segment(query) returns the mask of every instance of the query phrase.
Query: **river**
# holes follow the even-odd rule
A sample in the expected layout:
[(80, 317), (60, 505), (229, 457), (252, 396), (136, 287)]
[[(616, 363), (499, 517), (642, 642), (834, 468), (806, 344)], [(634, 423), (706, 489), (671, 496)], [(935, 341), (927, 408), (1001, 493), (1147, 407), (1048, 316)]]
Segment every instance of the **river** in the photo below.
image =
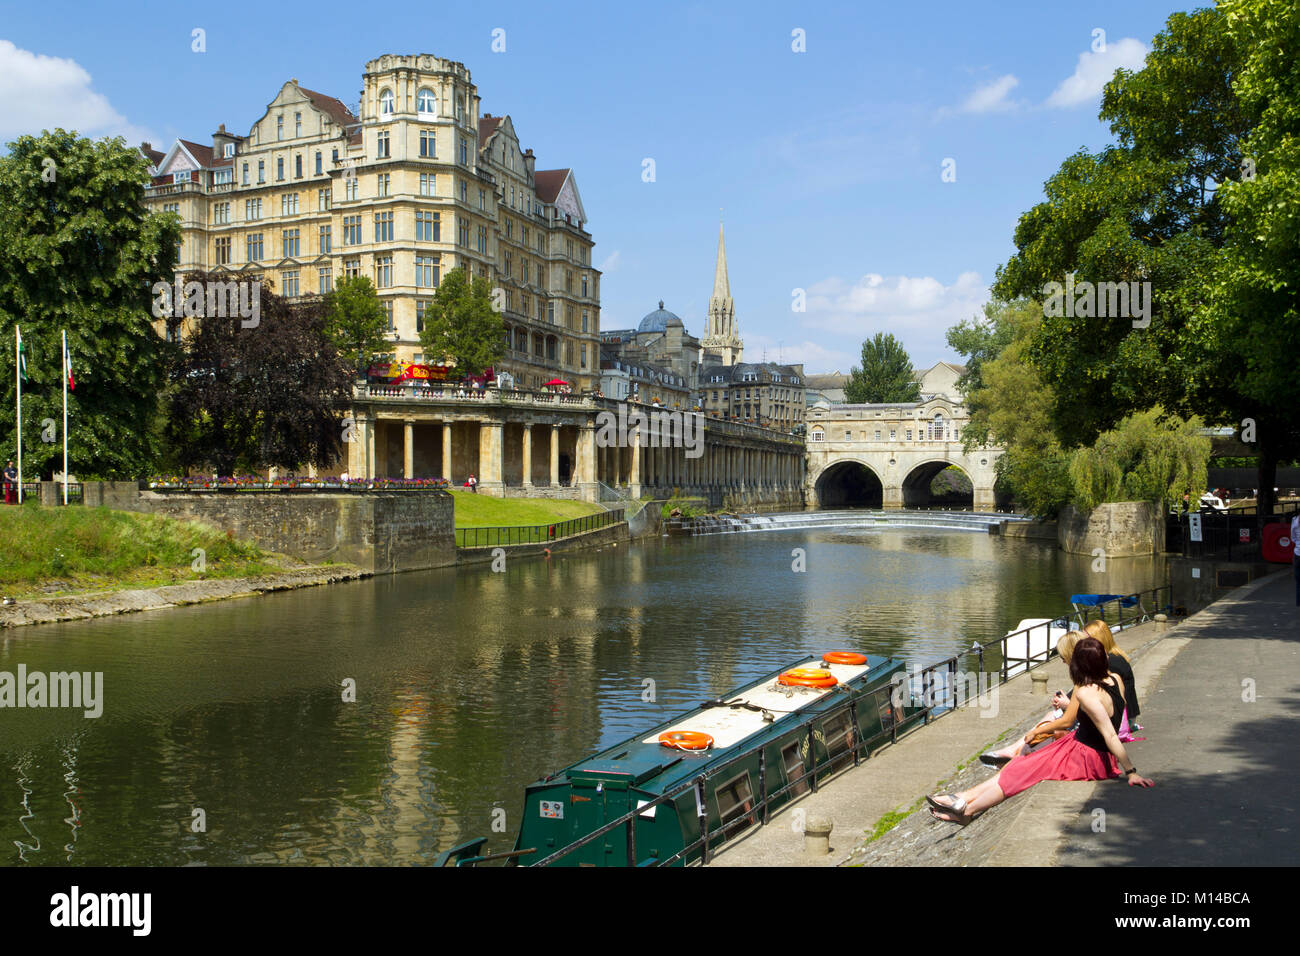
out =
[(1165, 583), (1163, 558), (1112, 560), (1098, 573), (1091, 557), (1067, 556), (1050, 543), (960, 531), (825, 529), (658, 539), (551, 557), (512, 559), (500, 574), (483, 567), (411, 573), (201, 606), (6, 631), (0, 642), (0, 672), (103, 672), (103, 714), (95, 719), (69, 709), (0, 709), (0, 860), (9, 865), (421, 864), (468, 836), (491, 835), (491, 849), (510, 848), (526, 783), (796, 658), (838, 648), (902, 655), (923, 665), (1002, 634), (1024, 617), (1055, 617), (1075, 591), (1130, 592)]

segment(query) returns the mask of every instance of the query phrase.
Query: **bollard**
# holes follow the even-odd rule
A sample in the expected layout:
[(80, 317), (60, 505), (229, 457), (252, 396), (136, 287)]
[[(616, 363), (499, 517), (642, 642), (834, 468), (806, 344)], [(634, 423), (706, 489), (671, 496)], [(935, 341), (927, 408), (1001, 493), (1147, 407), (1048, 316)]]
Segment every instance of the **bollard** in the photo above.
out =
[(830, 834), (833, 828), (833, 823), (829, 817), (819, 813), (811, 812), (806, 817), (804, 825), (804, 852), (807, 856), (818, 857), (830, 854)]
[(1162, 633), (1166, 631), (1168, 626), (1167, 619), (1167, 615), (1160, 613), (1154, 616), (1155, 626), (1156, 633)]
[(1035, 671), (1030, 674), (1032, 683), (1031, 693), (1035, 695), (1048, 695), (1048, 675), (1042, 671)]

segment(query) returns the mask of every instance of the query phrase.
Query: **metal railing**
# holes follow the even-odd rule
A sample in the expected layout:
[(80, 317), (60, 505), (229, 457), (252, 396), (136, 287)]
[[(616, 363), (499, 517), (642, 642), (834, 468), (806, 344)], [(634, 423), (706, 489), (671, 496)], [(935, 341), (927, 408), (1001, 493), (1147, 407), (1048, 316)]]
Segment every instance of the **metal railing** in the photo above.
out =
[(1220, 512), (1200, 512), (1200, 541), (1192, 541), (1191, 526), (1192, 515), (1187, 513), (1171, 516), (1167, 524), (1166, 551), (1179, 551), (1184, 557), (1207, 558), (1213, 557), (1231, 561), (1260, 560), (1264, 526), (1273, 523), (1288, 523), (1300, 509), (1266, 515), (1257, 514), (1255, 508), (1243, 508)]
[(456, 546), (462, 548), (476, 548), (549, 542), (619, 524), (624, 522), (624, 509), (615, 509), (549, 524), (526, 526), (506, 526), (459, 528), (455, 531)]
[[(927, 724), (958, 706), (961, 683), (955, 679), (961, 660), (975, 654), (980, 675), (984, 674), (985, 651), (997, 645), (1003, 658), (997, 672), (1001, 680), (987, 685), (982, 694), (1008, 681), (1009, 665), (1026, 664), (1026, 670), (1047, 663), (1056, 652), (1052, 643), (1043, 652), (1008, 661), (1005, 642), (1034, 628), (1013, 632), (923, 668), (912, 675), (913, 687), (919, 678), (920, 694), (912, 693), (909, 705), (912, 713), (900, 712), (902, 702), (898, 683), (885, 684), (828, 709), (812, 714), (791, 728), (793, 732), (763, 741), (644, 803), (638, 799), (636, 808), (528, 866), (546, 866), (622, 827), (625, 832), (628, 867), (667, 866), (699, 850), (701, 865), (708, 865), (712, 841), (732, 830), (769, 822), (772, 803), (807, 782), (811, 792), (817, 792), (819, 765), (815, 745), (815, 726), (847, 712), (853, 742), (845, 750), (829, 754), (823, 762), (831, 773), (841, 769), (849, 756), (856, 767), (878, 746), (897, 741), (899, 733), (918, 723)], [(635, 820), (694, 789), (699, 837), (666, 859), (649, 858), (637, 861)], [(745, 802), (742, 813), (720, 821), (717, 827), (709, 828), (707, 780), (730, 771), (737, 764), (758, 755), (758, 800)], [(767, 749), (805, 735), (808, 741), (808, 757), (804, 771), (774, 791), (767, 792)], [(1161, 594), (1171, 590), (1167, 585), (1124, 596), (1138, 599), (1130, 606), (1136, 608), (1125, 621), (1122, 601), (1097, 606), (1098, 617), (1105, 618), (1105, 607), (1118, 602), (1116, 617), (1119, 626), (1131, 626), (1167, 608), (1159, 603)], [(890, 725), (871, 737), (858, 738), (858, 711), (866, 702)], [(1091, 619), (1088, 613), (1073, 610), (1057, 619), (1074, 619), (1081, 626)], [(935, 688), (942, 683), (946, 688), (941, 699), (936, 699)]]

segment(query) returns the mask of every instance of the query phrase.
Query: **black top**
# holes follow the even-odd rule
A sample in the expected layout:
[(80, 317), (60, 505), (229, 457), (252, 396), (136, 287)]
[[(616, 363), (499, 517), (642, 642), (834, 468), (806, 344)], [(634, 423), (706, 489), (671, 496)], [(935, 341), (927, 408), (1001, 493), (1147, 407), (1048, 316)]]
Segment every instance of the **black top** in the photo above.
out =
[(1130, 663), (1122, 656), (1116, 653), (1110, 653), (1108, 657), (1108, 665), (1110, 670), (1118, 675), (1122, 680), (1124, 685), (1125, 707), (1129, 721), (1131, 725), (1140, 712), (1135, 689), (1135, 680)]
[[(1076, 740), (1104, 754), (1110, 752), (1101, 733), (1090, 716), (1081, 712), (1076, 733)], [(1114, 730), (1118, 731), (1124, 712), (1125, 704), (1117, 685), (1110, 683), (1104, 683), (1095, 685), (1107, 691), (1111, 696), (1113, 704), (1113, 713), (1111, 720)]]

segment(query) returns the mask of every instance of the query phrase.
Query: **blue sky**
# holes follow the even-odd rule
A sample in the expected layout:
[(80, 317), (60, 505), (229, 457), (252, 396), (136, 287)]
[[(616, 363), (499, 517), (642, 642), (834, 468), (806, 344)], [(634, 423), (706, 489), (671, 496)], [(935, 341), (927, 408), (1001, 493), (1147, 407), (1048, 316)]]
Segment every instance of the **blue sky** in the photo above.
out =
[[(603, 268), (602, 326), (632, 326), (661, 299), (701, 336), (711, 287), (720, 208), (724, 210), (732, 291), (748, 360), (804, 361), (809, 372), (849, 370), (864, 338), (884, 330), (901, 337), (918, 366), (952, 358), (943, 330), (980, 309), (996, 267), (1009, 257), (1016, 220), (1042, 196), (1042, 183), (1071, 151), (1106, 145), (1111, 134), (1097, 118), (1101, 84), (1116, 66), (1137, 67), (1170, 13), (1194, 7), (1155, 0), (1016, 3), (806, 3), (409, 5), (225, 3), (219, 7), (169, 3), (47, 3), (10, 5), (0, 26), (0, 139), (60, 125), (94, 136), (120, 134), (165, 148), (177, 135), (206, 143), (219, 122), (244, 134), (287, 79), (355, 103), (365, 61), (383, 53), (431, 53), (466, 63), (488, 113), (511, 115), (524, 146), (535, 149), (539, 168), (574, 167), (596, 245), (594, 261)], [(192, 51), (192, 29), (206, 30), (206, 53)], [(792, 309), (796, 289), (806, 290), (806, 312)], [(504, 30), (505, 52), (490, 49), (497, 28)], [(654, 182), (642, 180), (645, 159), (654, 160)], [(805, 52), (793, 51), (795, 30), (803, 31)], [(942, 180), (946, 159), (956, 180)]]

